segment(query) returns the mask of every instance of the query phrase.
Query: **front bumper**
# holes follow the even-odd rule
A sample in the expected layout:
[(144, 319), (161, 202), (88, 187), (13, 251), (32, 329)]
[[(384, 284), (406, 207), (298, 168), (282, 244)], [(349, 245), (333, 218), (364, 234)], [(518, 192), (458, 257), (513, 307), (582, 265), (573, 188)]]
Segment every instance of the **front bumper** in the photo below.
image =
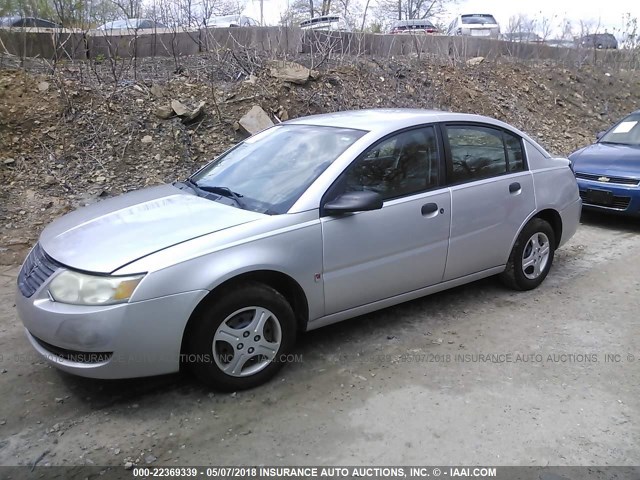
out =
[[(609, 213), (633, 216), (640, 216), (640, 187), (636, 186), (628, 186), (617, 184), (612, 184), (578, 178), (577, 181), (581, 197), (583, 200), (583, 209), (596, 210)], [(607, 205), (597, 203), (589, 201), (587, 197), (587, 190), (593, 189), (611, 192), (613, 196), (613, 204)]]
[(137, 302), (106, 306), (81, 306), (64, 304), (50, 300), (44, 287), (28, 299), (18, 291), (16, 298), (17, 313), (24, 325), (29, 340), (35, 350), (52, 365), (69, 373), (92, 378), (110, 379), (140, 377), (172, 373), (179, 370), (181, 345), (184, 329), (191, 314), (199, 302), (208, 292), (204, 290), (193, 291)]

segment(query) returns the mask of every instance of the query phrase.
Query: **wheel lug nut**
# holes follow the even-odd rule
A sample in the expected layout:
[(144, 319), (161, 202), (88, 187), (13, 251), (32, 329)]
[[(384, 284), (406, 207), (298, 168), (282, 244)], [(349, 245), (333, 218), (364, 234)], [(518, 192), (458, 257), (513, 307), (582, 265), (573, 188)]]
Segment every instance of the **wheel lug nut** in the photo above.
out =
[(240, 342), (237, 346), (237, 349), (240, 350), (245, 346), (241, 343)]
[(257, 342), (260, 340), (260, 336), (258, 335), (257, 334), (254, 338), (254, 341)]
[(248, 353), (250, 354), (254, 352), (254, 347), (253, 349), (252, 347), (248, 349)]
[(249, 336), (251, 334), (247, 331), (246, 330), (243, 334), (243, 338), (244, 336), (245, 338)]

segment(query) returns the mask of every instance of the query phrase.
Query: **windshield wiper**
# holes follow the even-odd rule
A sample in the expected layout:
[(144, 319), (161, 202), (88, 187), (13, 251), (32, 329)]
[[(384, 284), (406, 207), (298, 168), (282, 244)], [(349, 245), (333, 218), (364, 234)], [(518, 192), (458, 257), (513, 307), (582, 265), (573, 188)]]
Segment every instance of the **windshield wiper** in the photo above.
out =
[(196, 183), (189, 178), (188, 178), (183, 182), (181, 182), (188, 186), (197, 193), (198, 193), (198, 187)]
[(192, 188), (207, 192), (214, 193), (234, 200), (237, 205), (242, 209), (247, 209), (245, 202), (241, 199), (242, 195), (233, 191), (227, 187), (221, 186), (212, 186), (200, 185), (196, 182), (190, 179), (187, 179), (186, 183), (190, 185)]
[(617, 145), (630, 146), (634, 144), (618, 142), (604, 141), (600, 141), (599, 143), (615, 145)]

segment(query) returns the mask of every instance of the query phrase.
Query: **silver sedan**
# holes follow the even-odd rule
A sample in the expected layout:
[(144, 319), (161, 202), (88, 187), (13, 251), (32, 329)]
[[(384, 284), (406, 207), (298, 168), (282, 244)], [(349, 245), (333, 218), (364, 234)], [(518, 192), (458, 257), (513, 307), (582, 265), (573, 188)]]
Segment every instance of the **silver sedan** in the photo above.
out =
[(576, 232), (582, 205), (568, 159), (554, 158), (526, 134), (500, 121), (480, 116), (420, 110), (365, 110), (306, 117), (279, 124), (243, 141), (183, 181), (136, 191), (74, 211), (48, 225), (25, 261), (18, 278), (17, 308), (32, 347), (60, 370), (93, 378), (120, 378), (167, 374), (189, 366), (204, 382), (221, 389), (246, 389), (267, 381), (287, 359), (297, 334), (496, 274), (510, 287), (525, 291), (537, 287), (549, 273), (556, 250)]

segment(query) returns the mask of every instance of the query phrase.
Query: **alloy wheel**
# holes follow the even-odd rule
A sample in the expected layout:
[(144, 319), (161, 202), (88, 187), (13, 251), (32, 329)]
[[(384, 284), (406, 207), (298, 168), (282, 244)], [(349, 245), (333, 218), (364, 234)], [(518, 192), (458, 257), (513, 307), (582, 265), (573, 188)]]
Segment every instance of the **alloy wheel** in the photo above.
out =
[(214, 360), (217, 366), (228, 375), (236, 377), (244, 377), (256, 374), (268, 366), (271, 361), (275, 358), (282, 341), (282, 329), (278, 319), (270, 310), (257, 306), (251, 306), (235, 311), (222, 322), (214, 335), (212, 349)]
[(522, 260), (522, 268), (524, 276), (530, 280), (534, 280), (540, 276), (545, 270), (549, 261), (550, 247), (549, 240), (546, 234), (541, 232), (537, 232), (528, 240), (523, 251)]

